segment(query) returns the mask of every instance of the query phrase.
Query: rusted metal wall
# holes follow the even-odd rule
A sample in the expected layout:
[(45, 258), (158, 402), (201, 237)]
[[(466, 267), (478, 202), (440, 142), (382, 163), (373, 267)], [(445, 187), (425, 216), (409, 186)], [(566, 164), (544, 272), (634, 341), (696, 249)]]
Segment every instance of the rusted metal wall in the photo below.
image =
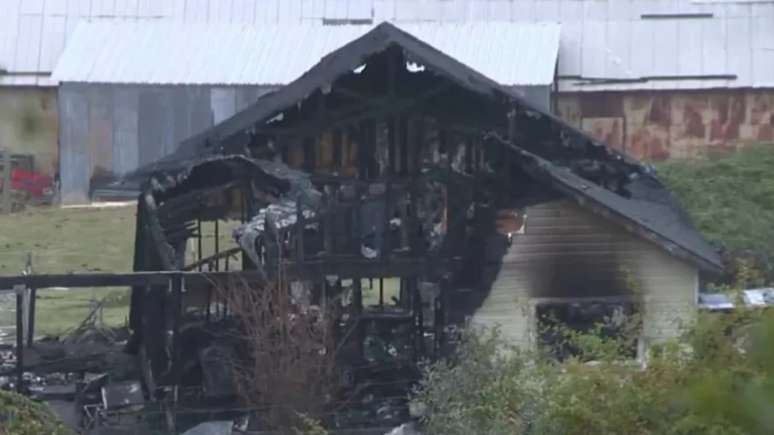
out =
[(698, 289), (698, 272), (696, 268), (668, 254), (660, 247), (636, 236), (569, 201), (555, 201), (528, 208), (523, 233), (514, 235), (512, 244), (502, 259), (502, 266), (489, 295), (473, 318), (474, 324), (490, 327), (499, 326), (503, 335), (516, 345), (527, 348), (534, 346), (537, 323), (535, 314), (537, 303), (590, 297), (608, 298), (615, 297), (641, 297), (644, 303), (643, 336), (646, 342), (655, 342), (680, 335), (682, 325), (688, 325), (696, 312)]
[(686, 159), (733, 151), (751, 144), (765, 142), (774, 142), (774, 90), (749, 90), (666, 91), (652, 92), (609, 92), (560, 94), (557, 99), (557, 114), (574, 125), (583, 128), (597, 138), (640, 159), (658, 161), (673, 159)]

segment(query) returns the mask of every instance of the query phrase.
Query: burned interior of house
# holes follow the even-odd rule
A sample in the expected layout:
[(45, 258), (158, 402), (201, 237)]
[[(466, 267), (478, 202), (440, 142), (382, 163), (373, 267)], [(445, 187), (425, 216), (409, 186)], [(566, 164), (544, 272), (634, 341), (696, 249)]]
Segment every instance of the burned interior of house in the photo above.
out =
[[(138, 204), (134, 260), (134, 271), (229, 271), (241, 286), (172, 280), (168, 286), (136, 286), (132, 290), (129, 351), (141, 356), (145, 388), (152, 395), (166, 387), (190, 387), (212, 400), (227, 402), (236, 394), (222, 361), (243, 356), (240, 323), (249, 322), (228, 292), (266, 292), (273, 287), (287, 293), (289, 304), (275, 304), (272, 316), (324, 314), (330, 318), (331, 340), (322, 352), (333, 357), (340, 397), (404, 397), (419, 376), (421, 364), (448, 355), (460, 328), (468, 324), (493, 291), (506, 254), (532, 219), (531, 207), (565, 200), (636, 238), (701, 271), (715, 271), (720, 263), (649, 168), (597, 142), (549, 114), (531, 107), (510, 91), (390, 24), (383, 24), (331, 54), (293, 83), (261, 98), (248, 109), (180, 145), (178, 151), (131, 175), (145, 180)], [(536, 313), (555, 307), (554, 314), (570, 312), (561, 299), (587, 296), (620, 297), (627, 292), (619, 268), (591, 270), (579, 253), (565, 251), (552, 258), (559, 265), (552, 270), (534, 269), (553, 278), (539, 281), (547, 297)], [(364, 418), (402, 418), (402, 410)], [(565, 269), (562, 261), (570, 257), (582, 259)], [(223, 234), (230, 236), (231, 244), (221, 243)]]

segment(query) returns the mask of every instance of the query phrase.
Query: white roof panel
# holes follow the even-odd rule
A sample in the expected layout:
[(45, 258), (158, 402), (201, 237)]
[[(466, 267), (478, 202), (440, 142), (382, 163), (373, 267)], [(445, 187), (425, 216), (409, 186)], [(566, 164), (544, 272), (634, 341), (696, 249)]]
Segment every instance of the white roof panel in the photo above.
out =
[[(773, 85), (774, 43), (774, 0), (352, 0), (0, 0), (0, 67), (10, 72), (0, 75), (0, 84), (52, 85), (49, 75), (69, 37), (81, 19), (106, 18), (144, 19), (150, 18), (182, 23), (266, 25), (297, 25), (303, 23), (320, 23), (323, 18), (354, 19), (372, 18), (375, 24), (385, 20), (403, 23), (483, 23), (560, 21), (562, 26), (559, 75), (572, 77), (560, 81), (559, 89), (564, 91), (650, 89), (697, 89), (713, 87), (769, 87)], [(712, 18), (643, 19), (642, 14), (672, 14), (677, 13), (710, 13)], [(579, 82), (573, 77), (599, 75), (618, 80), (615, 84)], [(661, 75), (661, 79), (624, 83), (619, 80)], [(694, 77), (732, 74), (736, 79), (723, 80)], [(502, 64), (519, 62), (517, 58), (502, 58)], [(303, 63), (303, 56), (293, 54), (294, 60)]]
[[(184, 23), (155, 20), (132, 20), (99, 19), (81, 22), (66, 47), (53, 74), (53, 80), (65, 82), (171, 84), (280, 85), (294, 80), (315, 64), (325, 55), (366, 33), (373, 26), (325, 26), (318, 24), (297, 24), (262, 26), (231, 24)], [(453, 24), (423, 23), (399, 25), (402, 29), (495, 80), (505, 85), (547, 85), (553, 83), (561, 30), (557, 23), (478, 23)]]

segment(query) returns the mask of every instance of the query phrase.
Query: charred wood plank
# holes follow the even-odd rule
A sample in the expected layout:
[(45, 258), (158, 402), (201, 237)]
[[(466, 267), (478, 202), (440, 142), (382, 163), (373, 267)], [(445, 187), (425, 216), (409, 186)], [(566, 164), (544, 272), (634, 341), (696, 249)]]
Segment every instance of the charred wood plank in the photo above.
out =
[[(104, 273), (65, 274), (46, 274), (11, 276), (0, 276), (0, 288), (12, 288), (17, 285), (42, 289), (54, 287), (93, 287), (97, 288), (104, 287), (106, 291), (111, 287), (138, 286), (164, 286), (164, 292), (170, 280), (178, 276), (184, 276), (187, 286), (196, 286), (220, 284), (236, 279), (258, 284), (266, 284), (265, 276), (257, 271), (205, 272), (181, 271), (162, 271), (158, 272)], [(12, 292), (12, 290), (0, 290), (0, 293)]]

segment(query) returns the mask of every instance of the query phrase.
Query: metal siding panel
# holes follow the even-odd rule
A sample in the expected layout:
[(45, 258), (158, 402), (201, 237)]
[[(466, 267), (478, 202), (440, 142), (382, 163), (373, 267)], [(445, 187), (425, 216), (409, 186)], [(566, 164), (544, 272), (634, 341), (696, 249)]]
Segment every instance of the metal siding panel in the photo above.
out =
[(372, 18), (373, 0), (348, 0), (348, 18), (353, 19), (361, 19)]
[(468, 0), (467, 5), (467, 21), (486, 21), (488, 13), (487, 9), (486, 0)]
[(110, 17), (115, 16), (115, 2), (111, 0), (92, 0), (92, 16), (99, 17)]
[(19, 29), (18, 38), (16, 42), (15, 59), (13, 66), (13, 71), (30, 72), (34, 72), (39, 71), (39, 66), (42, 32), (42, 15), (22, 15), (19, 18)]
[(28, 14), (40, 15), (44, 13), (44, 8), (45, 0), (23, 0), (20, 5), (21, 7), (19, 12), (23, 15), (30, 15)]
[(138, 17), (155, 18), (164, 16), (163, 11), (162, 3), (157, 0), (139, 0), (138, 9)]
[(58, 98), (59, 112), (61, 121), (60, 126), (60, 162), (61, 198), (63, 203), (77, 203), (86, 202), (88, 198), (90, 173), (90, 158), (88, 148), (88, 133), (89, 129), (88, 120), (89, 107), (87, 97), (76, 88), (62, 86), (59, 90)]
[(534, 7), (535, 0), (523, 0), (516, 2), (510, 2), (509, 21), (514, 22), (532, 21), (534, 18)]
[(208, 19), (210, 22), (225, 23), (231, 22), (232, 17), (231, 13), (232, 13), (231, 9), (232, 5), (231, 1), (209, 1), (208, 6)]
[(607, 23), (607, 44), (608, 52), (606, 57), (605, 72), (605, 77), (630, 78), (634, 76), (630, 66), (631, 62), (631, 53), (630, 49), (632, 37), (631, 28), (631, 23), (628, 21), (611, 21)]
[[(63, 16), (67, 14), (67, 0), (46, 0), (43, 14), (49, 16)], [(6, 2), (4, 2), (4, 7)]]
[(728, 62), (728, 73), (737, 75), (737, 81), (743, 83), (748, 83), (753, 82), (753, 58), (751, 50), (741, 49), (737, 49), (737, 47), (753, 47), (752, 34), (752, 26), (749, 18), (744, 18), (731, 18), (727, 19), (726, 46), (732, 49), (727, 50)]
[[(124, 0), (122, 1), (117, 1), (115, 4), (114, 15), (118, 17), (133, 17), (137, 16), (139, 5), (139, 0)], [(172, 7), (179, 7), (182, 12), (182, 3), (186, 0), (175, 0), (171, 2)]]
[(324, 7), (324, 18), (333, 19), (347, 19), (347, 0), (326, 0)]
[(43, 27), (43, 37), (40, 56), (39, 70), (51, 72), (54, 68), (59, 57), (64, 47), (65, 42), (66, 20), (65, 16), (50, 16), (45, 16)]
[(324, 13), (324, 4), (325, 0), (302, 0), (302, 20), (319, 20), (323, 17)]
[[(615, 0), (608, 3), (608, 19), (612, 21), (628, 21), (635, 18), (639, 19), (639, 14), (635, 13), (638, 12), (633, 8), (631, 0)], [(573, 2), (564, 2), (565, 5)]]
[(559, 13), (560, 21), (563, 23), (571, 24), (582, 23), (583, 19), (584, 9), (584, 5), (582, 2), (572, 1), (563, 1), (560, 6), (560, 15)]
[(467, 14), (467, 4), (462, 0), (448, 0), (450, 1), (442, 2), (436, 6), (439, 8), (439, 21), (446, 22), (458, 22), (465, 21)]
[(691, 20), (680, 23), (678, 34), (679, 54), (678, 58), (677, 73), (681, 75), (699, 75), (703, 73), (702, 56), (702, 47), (703, 43), (702, 32), (702, 23), (696, 20)]
[(605, 71), (605, 60), (607, 56), (605, 42), (607, 40), (606, 33), (606, 23), (594, 21), (584, 21), (583, 26), (583, 41), (582, 65), (581, 69), (583, 77), (604, 77)]
[[(724, 20), (703, 20), (702, 25), (702, 62), (703, 74), (709, 75), (722, 74), (727, 73), (726, 41)], [(738, 50), (744, 47), (737, 47)]]
[(649, 75), (666, 76), (673, 75), (678, 68), (678, 51), (679, 47), (677, 43), (678, 39), (678, 23), (674, 20), (657, 20), (652, 23), (650, 27), (652, 42), (654, 49), (653, 62), (653, 68)]
[(208, 18), (209, 9), (208, 0), (186, 0), (184, 12), (184, 19), (187, 21), (201, 21), (206, 22)]
[(654, 59), (654, 49), (653, 45), (645, 42), (650, 40), (653, 36), (650, 29), (649, 23), (641, 21), (632, 22), (632, 34), (630, 50), (633, 54), (631, 60), (631, 69), (635, 77), (650, 75), (653, 69)]
[(138, 145), (138, 90), (134, 87), (120, 87), (112, 89), (113, 95), (112, 113), (113, 117), (113, 173), (118, 174), (125, 174), (139, 167)]
[(0, 67), (9, 70), (15, 70), (15, 55), (17, 47), (19, 19), (18, 9), (20, 0), (12, 0), (4, 6), (6, 12), (0, 15)]
[(774, 86), (774, 26), (769, 17), (758, 17), (753, 20), (753, 43), (751, 47), (753, 62), (754, 87), (769, 87)]
[(211, 89), (211, 109), (213, 113), (213, 121), (215, 124), (219, 123), (235, 114), (237, 110), (236, 91), (234, 88), (222, 88), (218, 87)]
[(537, 21), (555, 21), (560, 15), (559, 0), (538, 0), (535, 4), (535, 14), (534, 19)]
[(255, 18), (254, 22), (257, 24), (267, 24), (276, 23), (277, 19), (278, 9), (278, 3), (274, 1), (265, 1), (260, 3), (256, 3), (255, 12)]
[(374, 22), (391, 21), (395, 19), (396, 15), (396, 0), (374, 0)]
[(586, 0), (582, 2), (584, 7), (583, 14), (583, 21), (608, 21), (608, 2), (604, 1), (592, 0)]
[(582, 54), (583, 50), (582, 41), (583, 28), (581, 23), (568, 23), (562, 25), (559, 54), (559, 67), (558, 74), (566, 76), (576, 76), (582, 74)]
[(113, 163), (113, 145), (112, 141), (113, 137), (112, 114), (110, 108), (112, 104), (111, 94), (105, 86), (93, 86), (85, 89), (89, 100), (89, 128), (87, 137), (90, 159), (90, 172), (92, 175), (92, 180), (98, 178), (102, 179), (112, 171)]
[[(120, 22), (109, 20), (97, 20), (81, 25), (70, 40), (55, 73), (55, 78), (64, 81), (115, 83), (275, 85), (288, 83), (298, 77), (331, 51), (369, 31), (370, 26), (322, 26), (318, 24), (272, 26), (241, 26), (195, 23), (175, 24), (152, 21)], [(559, 24), (532, 24), (516, 25), (492, 22), (461, 24), (400, 24), (403, 29), (497, 81), (510, 85), (544, 85), (552, 82), (560, 37)], [(503, 53), (517, 53), (522, 62), (514, 63), (511, 56), (503, 57)], [(482, 45), (476, 41), (489, 41)]]
[(511, 17), (511, 7), (513, 4), (513, 2), (506, 0), (489, 0), (489, 16), (491, 20), (496, 21), (510, 21)]

